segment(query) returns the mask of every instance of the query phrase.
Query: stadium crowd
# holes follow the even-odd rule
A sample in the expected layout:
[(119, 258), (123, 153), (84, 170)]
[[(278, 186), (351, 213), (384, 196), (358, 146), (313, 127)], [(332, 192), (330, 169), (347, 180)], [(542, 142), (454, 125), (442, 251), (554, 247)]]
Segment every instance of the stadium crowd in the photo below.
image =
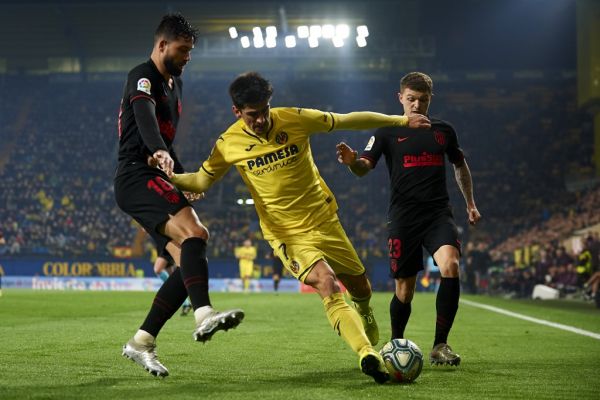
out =
[[(473, 231), (467, 225), (462, 198), (454, 182), (449, 185), (450, 197), (463, 235), (467, 284), (471, 291), (500, 291), (526, 297), (536, 282), (565, 285), (569, 271), (576, 270), (583, 251), (593, 253), (589, 273), (598, 270), (598, 236), (589, 236), (579, 248), (564, 250), (560, 241), (577, 230), (599, 223), (600, 189), (592, 186), (570, 191), (565, 188), (579, 173), (590, 169), (593, 149), (590, 120), (576, 107), (572, 77), (542, 82), (440, 82), (434, 89), (435, 97), (431, 107), (431, 114), (453, 122), (473, 173), (476, 202), (485, 220)], [(8, 79), (0, 83), (5, 95), (0, 102), (4, 112), (0, 116), (2, 146), (0, 166), (0, 254), (4, 257), (59, 256), (63, 257), (114, 256), (120, 248), (132, 247), (139, 230), (115, 205), (112, 182), (116, 161), (117, 121), (122, 79), (68, 82), (39, 76), (17, 86)], [(339, 201), (341, 220), (362, 259), (385, 259), (386, 215), (389, 193), (386, 168), (381, 164), (367, 180), (360, 181), (336, 162), (335, 144), (343, 140), (359, 150), (368, 142), (369, 133), (343, 132), (330, 135), (317, 135), (312, 139), (313, 155), (320, 171)], [(273, 106), (299, 106), (342, 112), (369, 110), (394, 114), (401, 110), (396, 98), (397, 82), (289, 80), (274, 81), (277, 92)], [(180, 158), (188, 170), (197, 169), (220, 132), (234, 121), (226, 91), (228, 81), (186, 80), (183, 115), (176, 143)], [(270, 253), (262, 238), (253, 206), (237, 204), (237, 200), (250, 197), (237, 173), (231, 172), (195, 206), (211, 233), (210, 257), (233, 258), (233, 249), (249, 236), (260, 244), (260, 254)], [(526, 263), (514, 255), (529, 249)]]

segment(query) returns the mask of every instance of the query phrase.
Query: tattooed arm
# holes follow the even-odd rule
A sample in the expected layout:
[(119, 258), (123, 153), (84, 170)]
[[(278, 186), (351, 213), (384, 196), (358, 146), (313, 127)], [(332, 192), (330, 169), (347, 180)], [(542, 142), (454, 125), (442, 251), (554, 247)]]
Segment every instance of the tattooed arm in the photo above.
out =
[(473, 189), (471, 173), (466, 161), (464, 158), (460, 164), (454, 164), (455, 176), (458, 185), (466, 202), (469, 222), (472, 225), (476, 224), (481, 218), (481, 216), (475, 204), (473, 193)]

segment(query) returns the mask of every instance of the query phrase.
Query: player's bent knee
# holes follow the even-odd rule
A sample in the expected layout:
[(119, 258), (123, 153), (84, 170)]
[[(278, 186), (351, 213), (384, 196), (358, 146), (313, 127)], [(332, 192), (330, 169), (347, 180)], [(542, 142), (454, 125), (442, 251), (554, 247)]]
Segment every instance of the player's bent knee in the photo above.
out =
[(442, 275), (442, 277), (449, 278), (455, 278), (459, 276), (459, 263), (457, 259), (452, 259), (454, 260), (449, 260), (442, 265), (440, 267), (440, 271)]
[(208, 241), (210, 235), (208, 229), (201, 224), (193, 224), (182, 227), (182, 235), (185, 240), (191, 238), (200, 238)]

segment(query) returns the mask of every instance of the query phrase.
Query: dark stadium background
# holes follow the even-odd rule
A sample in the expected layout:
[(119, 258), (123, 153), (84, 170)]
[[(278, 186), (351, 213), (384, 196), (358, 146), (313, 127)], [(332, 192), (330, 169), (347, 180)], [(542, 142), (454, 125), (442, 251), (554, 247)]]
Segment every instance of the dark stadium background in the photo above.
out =
[[(453, 122), (473, 173), (476, 201), (484, 219), (475, 229), (467, 225), (463, 201), (450, 172), (448, 180), (452, 204), (462, 232), (465, 276), (475, 271), (482, 280), (468, 290), (528, 297), (535, 283), (558, 283), (578, 267), (598, 270), (598, 233), (600, 198), (598, 186), (600, 125), (598, 116), (600, 48), (598, 3), (591, 1), (560, 0), (362, 1), (101, 1), (1, 1), (0, 5), (0, 264), (6, 285), (10, 276), (132, 276), (137, 268), (152, 276), (149, 239), (115, 205), (112, 188), (117, 149), (116, 119), (126, 71), (149, 57), (154, 27), (165, 12), (181, 11), (202, 32), (184, 76), (184, 112), (175, 146), (187, 169), (192, 170), (205, 158), (218, 134), (234, 121), (226, 89), (237, 73), (257, 69), (276, 86), (272, 106), (301, 106), (344, 112), (359, 110), (401, 113), (396, 97), (400, 76), (417, 69), (433, 76), (435, 96), (429, 113)], [(343, 140), (360, 149), (367, 141), (368, 133), (341, 132), (312, 139), (313, 152), (319, 169), (337, 197), (344, 226), (367, 267), (377, 289), (386, 289), (390, 283), (387, 276), (385, 219), (389, 189), (383, 162), (371, 176), (359, 181), (335, 161), (335, 144)], [(249, 236), (258, 244), (263, 278), (269, 278), (268, 246), (261, 238), (253, 206), (237, 204), (250, 196), (234, 170), (195, 207), (211, 232), (209, 255), (212, 277), (234, 278), (238, 270), (232, 249)], [(358, 48), (351, 38), (340, 50), (324, 44), (318, 47), (244, 49), (227, 34), (231, 25), (248, 34), (254, 26), (274, 25), (293, 34), (297, 26), (329, 23), (369, 26), (368, 47)], [(581, 278), (573, 290), (582, 290)]]

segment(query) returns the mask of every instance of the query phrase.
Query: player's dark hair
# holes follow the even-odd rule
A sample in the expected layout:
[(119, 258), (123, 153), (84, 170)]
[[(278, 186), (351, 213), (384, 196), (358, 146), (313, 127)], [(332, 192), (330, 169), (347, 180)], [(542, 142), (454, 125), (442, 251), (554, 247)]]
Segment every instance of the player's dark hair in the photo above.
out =
[(162, 37), (166, 38), (168, 40), (175, 40), (179, 37), (192, 40), (195, 45), (198, 35), (198, 30), (193, 27), (180, 13), (175, 13), (164, 15), (159, 25), (156, 30), (154, 35), (155, 41)]
[(229, 88), (229, 93), (233, 103), (238, 109), (242, 109), (245, 105), (261, 103), (262, 102), (267, 101), (272, 97), (273, 89), (271, 83), (256, 72), (248, 72), (238, 76), (231, 84)]
[(403, 92), (405, 88), (408, 88), (415, 91), (432, 94), (433, 92), (433, 82), (431, 78), (426, 74), (419, 72), (410, 72), (403, 77), (400, 81), (400, 92)]

